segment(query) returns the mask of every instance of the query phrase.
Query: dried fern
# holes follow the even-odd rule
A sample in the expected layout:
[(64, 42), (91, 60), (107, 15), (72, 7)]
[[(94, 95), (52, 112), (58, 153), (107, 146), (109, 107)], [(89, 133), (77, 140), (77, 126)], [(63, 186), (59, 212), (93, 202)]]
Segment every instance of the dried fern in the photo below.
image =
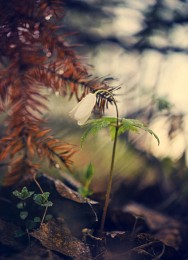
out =
[[(62, 96), (76, 96), (78, 101), (89, 92), (94, 92), (98, 89), (107, 89), (112, 92), (115, 88), (110, 88), (107, 81), (91, 77), (87, 69), (70, 45), (69, 47), (61, 30), (61, 22), (64, 15), (63, 0), (28, 0), (22, 1), (12, 0), (6, 1), (0, 0), (0, 43), (1, 47), (0, 52), (0, 112), (7, 112), (7, 116), (6, 120), (7, 128), (5, 135), (0, 141), (0, 161), (9, 159), (9, 165), (6, 180), (6, 184), (12, 184), (21, 180), (31, 178), (35, 175), (40, 168), (40, 164), (36, 164), (33, 159), (37, 155), (40, 159), (47, 158), (52, 166), (56, 163), (57, 158), (68, 168), (71, 163), (71, 157), (75, 151), (75, 147), (58, 140), (54, 137), (50, 135), (50, 129), (45, 129), (43, 115), (47, 108), (46, 102), (47, 98), (41, 90), (44, 88), (51, 88), (53, 92), (58, 92)], [(110, 96), (102, 93), (98, 95), (96, 109), (102, 114), (108, 103), (112, 101)], [(79, 97), (80, 89), (82, 90), (82, 95)]]

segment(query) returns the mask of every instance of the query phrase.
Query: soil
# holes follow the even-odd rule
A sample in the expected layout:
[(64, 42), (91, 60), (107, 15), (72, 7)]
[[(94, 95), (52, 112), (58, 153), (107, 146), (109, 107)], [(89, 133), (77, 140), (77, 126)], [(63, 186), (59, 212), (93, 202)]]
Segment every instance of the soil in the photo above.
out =
[(29, 227), (27, 223), (29, 221), (33, 223), (34, 218), (38, 217), (42, 218), (45, 208), (33, 202), (32, 198), (28, 198), (26, 208), (28, 215), (24, 220), (20, 218), (20, 210), (16, 206), (20, 200), (11, 193), (15, 190), (20, 190), (24, 185), (31, 191), (39, 192), (38, 188), (34, 182), (24, 183), (16, 186), (0, 188), (0, 230), (1, 234), (0, 239), (0, 259), (28, 260), (53, 259), (94, 259), (98, 260), (103, 259), (114, 259), (119, 260), (123, 259), (136, 260), (154, 259), (171, 260), (184, 260), (188, 259), (187, 229), (188, 227), (186, 219), (188, 212), (186, 205), (186, 199), (182, 200), (178, 200), (178, 190), (174, 190), (173, 194), (162, 189), (160, 184), (156, 184), (142, 189), (136, 189), (136, 183), (126, 185), (123, 181), (116, 189), (113, 194), (107, 216), (104, 233), (99, 235), (99, 229), (103, 203), (104, 194), (93, 194), (91, 199), (83, 198), (76, 190), (77, 188), (71, 183), (51, 178), (44, 175), (42, 175), (37, 179), (43, 190), (50, 192), (50, 199), (53, 203), (53, 206), (48, 208), (47, 213), (53, 218), (43, 223), (36, 222), (34, 227)]

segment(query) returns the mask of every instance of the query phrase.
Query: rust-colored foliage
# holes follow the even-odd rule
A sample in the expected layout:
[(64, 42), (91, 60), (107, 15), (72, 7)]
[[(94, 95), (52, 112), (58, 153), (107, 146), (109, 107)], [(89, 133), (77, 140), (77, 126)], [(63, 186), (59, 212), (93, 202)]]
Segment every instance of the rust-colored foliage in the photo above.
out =
[[(113, 88), (109, 88), (105, 81), (101, 81), (90, 76), (86, 67), (65, 40), (65, 36), (60, 32), (61, 22), (64, 13), (62, 0), (7, 0), (9, 1), (0, 0), (0, 104), (0, 112), (8, 111), (6, 120), (7, 124), (7, 128), (5, 136), (0, 141), (0, 161), (9, 160), (7, 177), (5, 182), (9, 185), (17, 182), (22, 179), (32, 178), (37, 172), (40, 166), (34, 163), (33, 157), (48, 158), (51, 164), (55, 164), (57, 158), (61, 160), (67, 168), (69, 168), (71, 155), (75, 152), (74, 146), (62, 142), (50, 135), (50, 129), (45, 128), (44, 124), (43, 113), (47, 108), (46, 104), (47, 98), (41, 91), (44, 88), (51, 88), (53, 92), (58, 92), (63, 96), (76, 96), (78, 101), (85, 95), (98, 89), (108, 89), (112, 92)], [(98, 95), (96, 108), (102, 113), (105, 107), (110, 100), (110, 96), (103, 93)], [(81, 87), (82, 94), (79, 98), (78, 92)]]

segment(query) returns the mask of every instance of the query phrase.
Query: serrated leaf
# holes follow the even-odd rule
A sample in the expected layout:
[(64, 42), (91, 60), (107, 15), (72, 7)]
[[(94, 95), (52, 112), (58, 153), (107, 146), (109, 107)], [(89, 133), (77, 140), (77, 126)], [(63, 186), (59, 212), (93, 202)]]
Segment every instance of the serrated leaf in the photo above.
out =
[(111, 124), (115, 122), (116, 118), (110, 117), (105, 117), (98, 119), (94, 120), (90, 120), (82, 127), (86, 127), (86, 129), (84, 133), (81, 138), (81, 147), (83, 147), (83, 145), (88, 136), (91, 135), (95, 136), (100, 130), (107, 127)]
[[(120, 124), (118, 128), (118, 136), (126, 132), (127, 131), (131, 130), (130, 127), (126, 127), (126, 126)], [(112, 125), (109, 126), (109, 127), (111, 139), (114, 140), (116, 131), (116, 126)], [(135, 131), (138, 129), (135, 129), (131, 131)]]
[(33, 200), (34, 200), (36, 204), (41, 205), (43, 203), (43, 199), (42, 194), (35, 194), (33, 198)]
[[(84, 133), (81, 138), (81, 147), (82, 147), (86, 139), (89, 135), (91, 135), (95, 136), (100, 130), (104, 128), (109, 127), (110, 131), (110, 136), (111, 134), (112, 139), (114, 139), (116, 126), (117, 124), (117, 118), (115, 117), (105, 117), (98, 119), (94, 120), (90, 120), (82, 127), (86, 127), (86, 129)], [(157, 135), (149, 128), (143, 123), (141, 121), (134, 119), (124, 119), (119, 118), (119, 122), (118, 135), (119, 135), (127, 131), (138, 132), (140, 128), (141, 129), (149, 133), (155, 137), (158, 143), (159, 146), (160, 142), (160, 141)]]
[(35, 194), (33, 198), (36, 204), (37, 204), (44, 207), (50, 207), (54, 204), (50, 201), (48, 201), (48, 199), (50, 194), (49, 192), (45, 192), (41, 194)]
[(13, 191), (13, 195), (17, 197), (22, 200), (25, 200), (30, 197), (34, 194), (34, 191), (28, 191), (27, 187), (23, 187), (21, 191), (22, 192), (16, 191), (18, 190)]
[(41, 206), (48, 201), (48, 200), (50, 193), (49, 192), (45, 192), (41, 194), (35, 194), (33, 198), (36, 204), (41, 205)]
[(123, 126), (125, 131), (129, 130), (132, 131), (136, 131), (136, 132), (140, 129), (141, 129), (149, 133), (154, 136), (158, 143), (159, 146), (160, 142), (160, 141), (157, 135), (149, 128), (143, 123), (141, 121), (134, 119), (122, 119), (122, 128)]
[(28, 217), (28, 212), (26, 211), (21, 211), (20, 213), (20, 217), (23, 221), (24, 220)]

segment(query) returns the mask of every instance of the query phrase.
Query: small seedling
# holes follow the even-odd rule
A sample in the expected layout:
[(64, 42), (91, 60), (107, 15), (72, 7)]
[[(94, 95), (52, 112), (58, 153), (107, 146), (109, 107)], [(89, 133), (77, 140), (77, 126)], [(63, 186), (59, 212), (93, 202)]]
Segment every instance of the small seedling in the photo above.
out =
[(45, 207), (45, 209), (40, 225), (40, 227), (43, 223), (45, 219), (46, 221), (46, 215), (48, 207), (50, 207), (54, 204), (52, 202), (48, 200), (50, 193), (48, 192), (44, 192), (41, 194), (34, 194), (33, 200), (34, 198), (35, 203), (43, 207)]
[[(16, 206), (20, 211), (19, 216), (22, 221), (24, 221), (25, 226), (25, 230), (23, 230), (21, 229), (16, 231), (15, 234), (16, 237), (20, 237), (27, 234), (28, 232), (28, 230), (32, 230), (36, 228), (38, 226), (39, 222), (41, 226), (44, 221), (48, 221), (52, 219), (54, 217), (51, 215), (46, 215), (48, 207), (50, 207), (54, 204), (52, 202), (48, 200), (50, 193), (48, 192), (43, 192), (41, 188), (42, 193), (40, 194), (35, 194), (35, 191), (28, 191), (27, 187), (23, 187), (21, 191), (15, 190), (14, 192), (13, 190), (13, 195), (19, 199), (20, 200), (16, 205)], [(33, 220), (29, 219), (28, 220), (29, 214), (30, 213), (26, 210), (27, 204), (26, 200), (29, 198), (31, 198), (33, 195), (33, 200), (35, 203), (36, 204), (42, 207), (45, 207), (45, 210), (43, 215), (42, 218), (36, 216)]]
[(34, 193), (34, 191), (28, 191), (27, 187), (23, 187), (21, 191), (22, 192), (16, 191), (18, 190), (13, 191), (13, 195), (17, 197), (21, 200), (26, 200), (26, 199), (31, 197)]
[(26, 220), (26, 219), (28, 216), (28, 211), (26, 209), (27, 204), (25, 200), (26, 200), (31, 197), (34, 193), (34, 191), (28, 191), (27, 187), (23, 187), (21, 191), (22, 192), (16, 191), (18, 190), (13, 191), (13, 195), (20, 199), (21, 200), (16, 206), (20, 211), (19, 215), (21, 220)]
[(90, 185), (94, 174), (94, 170), (92, 164), (90, 163), (87, 168), (86, 172), (85, 173), (84, 179), (84, 183), (83, 187), (79, 188), (79, 193), (84, 197), (86, 197), (92, 195), (92, 191), (89, 188)]

